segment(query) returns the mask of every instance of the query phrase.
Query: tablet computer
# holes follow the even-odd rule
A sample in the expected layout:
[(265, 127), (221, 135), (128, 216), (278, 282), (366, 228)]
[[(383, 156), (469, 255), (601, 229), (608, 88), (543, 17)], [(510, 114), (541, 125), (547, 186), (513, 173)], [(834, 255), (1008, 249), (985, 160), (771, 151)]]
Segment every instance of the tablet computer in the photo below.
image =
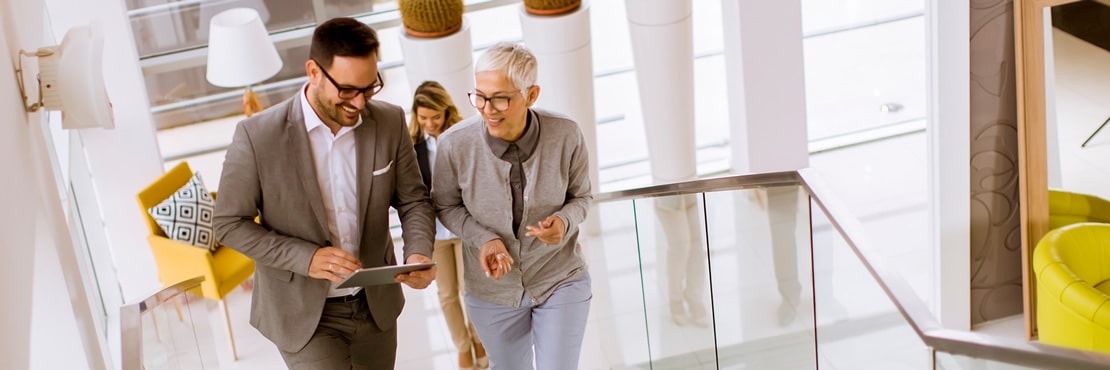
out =
[(435, 262), (426, 263), (399, 265), (393, 265), (361, 269), (356, 271), (347, 277), (337, 288), (361, 287), (396, 283), (395, 278), (396, 275), (415, 271), (428, 269), (435, 265)]

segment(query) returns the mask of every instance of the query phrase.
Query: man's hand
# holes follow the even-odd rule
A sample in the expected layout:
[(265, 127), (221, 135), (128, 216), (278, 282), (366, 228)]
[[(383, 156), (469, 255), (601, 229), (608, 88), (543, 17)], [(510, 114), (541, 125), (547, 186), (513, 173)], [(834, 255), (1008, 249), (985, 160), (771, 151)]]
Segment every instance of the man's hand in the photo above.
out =
[[(414, 289), (423, 289), (429, 286), (435, 277), (436, 270), (436, 266), (432, 266), (431, 268), (409, 272), (410, 273), (399, 274), (395, 276), (395, 281), (399, 283), (403, 283)], [(411, 254), (406, 260), (405, 264), (428, 263), (433, 261), (429, 258), (421, 254)]]
[(526, 225), (528, 231), (525, 235), (535, 237), (545, 244), (555, 245), (561, 242), (565, 232), (565, 226), (561, 218), (555, 215), (552, 215), (536, 224), (538, 226)]
[(492, 278), (498, 280), (512, 270), (513, 261), (501, 239), (494, 239), (487, 242), (481, 247), (479, 259), (481, 267), (487, 276)]
[(313, 278), (329, 280), (336, 283), (342, 282), (348, 275), (361, 268), (361, 264), (359, 260), (347, 251), (336, 247), (323, 247), (316, 250), (311, 260), (308, 273)]

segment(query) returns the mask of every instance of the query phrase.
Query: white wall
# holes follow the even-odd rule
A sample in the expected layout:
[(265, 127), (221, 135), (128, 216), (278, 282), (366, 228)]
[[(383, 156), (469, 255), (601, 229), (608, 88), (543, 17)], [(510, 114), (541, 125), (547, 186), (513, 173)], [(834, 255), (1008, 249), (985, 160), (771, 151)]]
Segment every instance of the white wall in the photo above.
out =
[[(27, 369), (38, 370), (91, 368), (81, 340), (81, 334), (74, 310), (76, 306), (70, 298), (64, 277), (67, 273), (62, 270), (57, 246), (72, 249), (72, 245), (66, 240), (60, 240), (55, 236), (58, 229), (65, 231), (66, 226), (63, 220), (60, 225), (51, 221), (54, 212), (40, 212), (36, 221), (38, 239), (36, 245), (33, 278), (33, 312), (31, 316), (31, 366)], [(45, 185), (43, 193), (52, 190)], [(95, 332), (90, 324), (86, 329)], [(94, 340), (97, 335), (90, 333)], [(67, 355), (59, 356), (59, 352)]]
[(928, 96), (928, 112), (930, 203), (932, 244), (937, 252), (934, 265), (937, 287), (932, 301), (936, 303), (933, 309), (943, 327), (958, 330), (970, 329), (970, 178), (970, 27), (953, 27), (953, 25), (970, 25), (970, 5), (968, 1), (951, 1), (929, 0), (926, 4), (928, 62), (927, 66)]
[[(103, 368), (102, 338), (90, 321), (103, 320), (82, 304), (87, 301), (67, 223), (52, 164), (53, 144), (43, 125), (42, 113), (26, 113), (13, 73), (0, 73), (0, 116), (0, 168), (6, 178), (0, 201), (8, 211), (0, 215), (0, 258), (5, 262), (0, 271), (0, 280), (12, 282), (0, 288), (4, 302), (0, 307), (0, 322), (6, 333), (0, 341), (0, 354), (4, 368)], [(14, 71), (21, 49), (32, 50), (55, 43), (69, 28), (99, 19), (104, 29), (107, 91), (115, 104), (116, 130), (82, 130), (79, 134), (90, 163), (100, 215), (85, 215), (94, 227), (102, 227), (108, 236), (98, 248), (112, 255), (114, 263), (96, 268), (118, 272), (121, 283), (101, 286), (101, 290), (119, 292), (113, 302), (105, 302), (107, 312), (115, 314), (125, 299), (130, 300), (157, 289), (159, 285), (145, 237), (147, 232), (134, 198), (139, 189), (163, 172), (143, 84), (122, 0), (23, 0), (0, 2), (0, 50), (6, 50), (9, 57), (0, 63), (1, 70)], [(25, 61), (26, 76), (35, 76), (38, 61), (28, 57)], [(92, 362), (83, 355), (86, 347), (92, 349)]]
[[(71, 247), (55, 183), (49, 180), (53, 173), (41, 113), (27, 114), (13, 73), (0, 73), (0, 163), (5, 179), (0, 201), (6, 211), (0, 214), (0, 258), (5, 262), (0, 272), (0, 294), (4, 301), (0, 308), (0, 327), (5, 328), (5, 335), (0, 336), (0, 354), (5, 368), (17, 369), (42, 368), (88, 368), (69, 297), (58, 267), (56, 246)], [(18, 63), (20, 49), (35, 50), (52, 38), (44, 34), (43, 5), (41, 1), (0, 2), (0, 50), (6, 51), (8, 57), (0, 62), (0, 70), (13, 71)], [(29, 59), (24, 68), (27, 76), (33, 76), (37, 69), (36, 59)], [(36, 266), (52, 267), (59, 274), (45, 278)], [(47, 254), (52, 260), (36, 260), (35, 255)], [(43, 323), (52, 324), (48, 330), (39, 331)]]
[[(112, 130), (89, 129), (80, 131), (94, 184), (107, 238), (106, 243), (92, 239), (93, 248), (109, 248), (115, 266), (98, 266), (98, 268), (114, 268), (124, 302), (135, 301), (158, 289), (157, 270), (146, 239), (148, 231), (135, 197), (140, 190), (163, 173), (162, 162), (156, 139), (144, 82), (123, 1), (117, 0), (41, 0), (47, 7), (51, 26), (60, 39), (69, 28), (90, 23), (95, 20), (101, 23), (105, 40), (105, 78), (107, 91), (114, 104), (116, 128)], [(114, 311), (122, 302), (109, 302), (109, 311)]]
[[(33, 275), (34, 233), (26, 231), (35, 229), (33, 214), (44, 205), (37, 196), (39, 186), (34, 182), (33, 155), (30, 149), (30, 127), (13, 73), (0, 73), (0, 154), (0, 167), (6, 179), (0, 194), (0, 204), (4, 204), (5, 212), (0, 212), (0, 258), (4, 261), (0, 271), (0, 281), (9, 282), (0, 285), (0, 297), (4, 297), (4, 303), (0, 305), (0, 327), (5, 328), (5, 333), (0, 338), (0, 355), (6, 367), (16, 369), (29, 369), (30, 355), (31, 279)], [(22, 2), (11, 1), (0, 3), (0, 50), (6, 51), (6, 56), (0, 63), (0, 71), (14, 71), (20, 47), (29, 47), (34, 44), (30, 33), (21, 34), (15, 30), (15, 20), (27, 16), (32, 5)], [(29, 179), (32, 181), (11, 181), (16, 179)]]

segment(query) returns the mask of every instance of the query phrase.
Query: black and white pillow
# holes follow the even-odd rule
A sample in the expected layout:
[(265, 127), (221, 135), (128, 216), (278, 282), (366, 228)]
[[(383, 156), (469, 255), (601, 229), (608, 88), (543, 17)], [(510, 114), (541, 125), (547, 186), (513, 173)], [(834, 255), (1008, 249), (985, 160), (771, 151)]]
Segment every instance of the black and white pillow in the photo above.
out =
[(170, 239), (176, 240), (191, 245), (204, 248), (214, 252), (218, 245), (215, 240), (213, 229), (213, 218), (215, 201), (211, 194), (205, 187), (199, 173), (195, 173), (188, 183), (181, 187), (170, 197), (148, 211)]

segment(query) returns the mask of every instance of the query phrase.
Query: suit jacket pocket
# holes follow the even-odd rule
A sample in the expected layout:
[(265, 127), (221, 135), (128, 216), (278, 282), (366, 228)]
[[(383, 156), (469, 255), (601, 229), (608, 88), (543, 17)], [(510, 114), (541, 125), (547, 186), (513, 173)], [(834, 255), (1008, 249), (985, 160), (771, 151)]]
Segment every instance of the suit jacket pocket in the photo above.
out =
[(277, 269), (266, 267), (261, 267), (261, 265), (259, 269), (263, 276), (283, 282), (289, 283), (293, 278), (293, 273), (292, 271)]
[(373, 176), (377, 176), (382, 175), (386, 173), (390, 170), (393, 163), (392, 159), (390, 162), (386, 164), (384, 168), (374, 170), (372, 173)]

